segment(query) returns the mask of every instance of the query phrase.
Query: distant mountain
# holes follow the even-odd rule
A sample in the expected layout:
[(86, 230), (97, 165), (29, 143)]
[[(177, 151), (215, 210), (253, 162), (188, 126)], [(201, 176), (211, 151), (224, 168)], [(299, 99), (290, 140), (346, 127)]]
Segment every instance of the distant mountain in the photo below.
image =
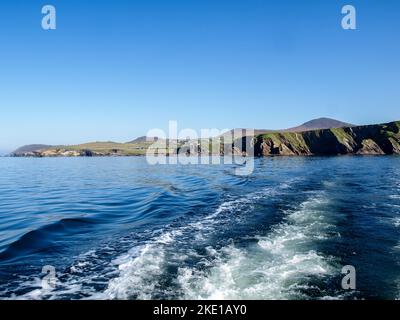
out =
[(52, 147), (53, 146), (41, 144), (32, 144), (30, 145), (26, 145), (19, 148), (15, 150), (12, 154), (13, 155), (22, 155), (28, 153), (38, 152)]
[(329, 118), (325, 118), (323, 117), (306, 122), (299, 126), (282, 130), (278, 130), (284, 132), (300, 132), (312, 130), (330, 129), (334, 128), (353, 127), (354, 125), (333, 119)]
[(140, 137), (139, 137), (131, 141), (130, 141), (126, 143), (133, 144), (149, 142), (155, 142), (159, 140), (161, 138), (156, 137), (152, 137), (142, 136)]
[[(323, 118), (314, 119), (300, 125), (296, 127), (285, 129), (278, 130), (264, 129), (254, 129), (254, 134), (257, 135), (278, 132), (300, 132), (314, 130), (328, 129), (348, 127), (353, 127), (354, 125), (333, 119), (323, 117)], [(222, 136), (231, 136), (236, 131), (240, 136), (240, 131), (246, 129), (236, 128), (238, 129), (233, 129), (223, 134)]]

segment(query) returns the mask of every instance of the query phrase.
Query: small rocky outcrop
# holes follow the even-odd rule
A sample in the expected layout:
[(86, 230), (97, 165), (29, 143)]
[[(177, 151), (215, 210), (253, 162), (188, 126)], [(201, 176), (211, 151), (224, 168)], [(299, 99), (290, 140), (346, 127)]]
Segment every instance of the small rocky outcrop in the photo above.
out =
[(382, 155), (386, 153), (379, 147), (379, 146), (376, 142), (371, 139), (366, 139), (361, 142), (362, 147), (355, 153), (362, 155)]

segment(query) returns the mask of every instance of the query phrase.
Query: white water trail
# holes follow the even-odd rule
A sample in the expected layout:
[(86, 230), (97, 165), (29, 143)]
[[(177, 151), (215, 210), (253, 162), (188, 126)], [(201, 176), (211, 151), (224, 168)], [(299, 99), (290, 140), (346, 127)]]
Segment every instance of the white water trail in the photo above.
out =
[(193, 268), (180, 268), (178, 280), (183, 290), (185, 299), (215, 299), (219, 300), (236, 299), (306, 299), (307, 295), (303, 294), (304, 290), (313, 289), (308, 285), (311, 277), (317, 278), (332, 275), (336, 272), (332, 257), (326, 257), (313, 249), (314, 242), (328, 238), (327, 232), (335, 228), (326, 209), (328, 202), (322, 193), (302, 203), (297, 210), (288, 212), (285, 221), (274, 227), (268, 235), (257, 237), (257, 243), (251, 247), (242, 248), (231, 245), (218, 251), (209, 248), (210, 254), (214, 254), (215, 258), (206, 271), (200, 271)]
[[(198, 220), (173, 230), (163, 232), (162, 234), (141, 247), (132, 248), (127, 254), (120, 257), (114, 261), (119, 270), (119, 276), (110, 281), (107, 289), (101, 295), (97, 295), (97, 298), (113, 299), (128, 299), (132, 297), (139, 299), (151, 299), (159, 294), (164, 296), (169, 294), (169, 289), (161, 286), (162, 277), (167, 273), (166, 268), (171, 257), (167, 255), (167, 249), (175, 244), (178, 238), (184, 234), (189, 234), (193, 239), (193, 241), (201, 241), (206, 237), (208, 232), (215, 229), (215, 225), (219, 223), (218, 217), (222, 214), (238, 211), (241, 212), (252, 210), (255, 202), (260, 199), (266, 196), (272, 196), (281, 190), (284, 190), (290, 187), (290, 183), (286, 183), (273, 188), (267, 188), (263, 190), (234, 199), (225, 201), (211, 214)], [(185, 253), (180, 251), (178, 247), (172, 257), (176, 260), (185, 260)], [(297, 180), (293, 178), (293, 183)]]

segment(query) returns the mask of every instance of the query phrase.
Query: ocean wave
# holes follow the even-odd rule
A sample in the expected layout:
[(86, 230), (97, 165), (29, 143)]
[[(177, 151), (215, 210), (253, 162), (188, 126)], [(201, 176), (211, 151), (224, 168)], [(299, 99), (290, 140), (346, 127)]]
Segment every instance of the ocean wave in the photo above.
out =
[(46, 225), (35, 230), (28, 231), (18, 239), (7, 246), (0, 254), (0, 259), (4, 261), (16, 258), (22, 254), (22, 253), (26, 255), (41, 251), (47, 250), (51, 247), (56, 248), (57, 244), (53, 242), (48, 235), (52, 233), (55, 234), (63, 234), (67, 232), (72, 232), (78, 228), (86, 230), (87, 229), (96, 222), (93, 218), (84, 217), (80, 216), (81, 217), (69, 218), (64, 218)]
[(393, 219), (393, 223), (395, 227), (400, 227), (400, 217), (397, 217)]

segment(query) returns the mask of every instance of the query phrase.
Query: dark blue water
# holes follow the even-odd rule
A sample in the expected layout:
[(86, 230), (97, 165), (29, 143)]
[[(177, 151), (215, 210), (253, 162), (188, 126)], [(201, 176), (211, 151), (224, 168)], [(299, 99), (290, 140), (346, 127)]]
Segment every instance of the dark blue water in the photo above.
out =
[[(0, 158), (0, 298), (37, 299), (309, 299), (400, 299), (400, 157), (388, 157), (276, 158), (256, 159), (255, 170), (251, 176), (235, 176), (234, 165), (205, 165), (149, 166), (144, 158), (72, 158), (40, 159)], [(341, 268), (346, 265), (353, 265), (357, 271), (356, 290), (345, 291), (341, 286)], [(43, 288), (41, 284), (44, 265), (55, 266), (57, 281), (55, 289)]]

